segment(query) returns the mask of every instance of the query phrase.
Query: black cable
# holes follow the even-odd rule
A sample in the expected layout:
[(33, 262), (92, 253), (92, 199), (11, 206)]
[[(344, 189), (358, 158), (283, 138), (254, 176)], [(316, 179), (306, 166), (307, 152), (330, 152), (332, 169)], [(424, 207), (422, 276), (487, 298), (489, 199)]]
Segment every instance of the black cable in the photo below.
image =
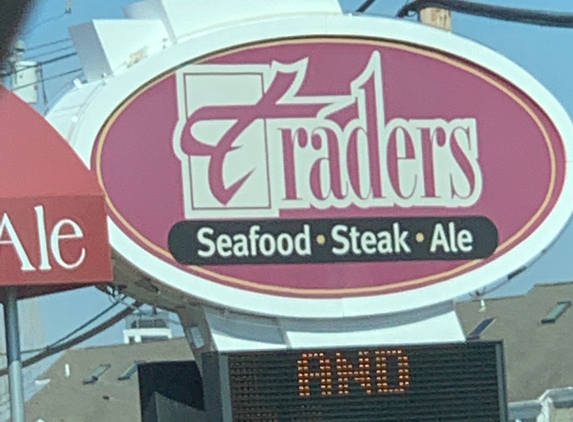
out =
[[(99, 325), (93, 328), (87, 332), (50, 349), (46, 349), (42, 352), (23, 361), (21, 366), (24, 368), (34, 364), (48, 357), (70, 348), (106, 330), (122, 320), (133, 312), (132, 308), (128, 307), (113, 316)], [(8, 374), (8, 368), (2, 368), (0, 371), (0, 377)], [(135, 302), (131, 305), (135, 307), (142, 305), (138, 302)]]
[(63, 38), (65, 39), (61, 39), (46, 43), (33, 46), (33, 47), (26, 48), (26, 51), (29, 51), (38, 49), (54, 45), (59, 44), (66, 42), (70, 42), (73, 41), (69, 38)]
[[(120, 303), (125, 306), (128, 307), (134, 306), (125, 302), (125, 299), (128, 297), (124, 295), (123, 298), (118, 298), (116, 294), (110, 292), (106, 289), (101, 291), (103, 292), (109, 296), (110, 301), (112, 301), (112, 303)], [(154, 316), (154, 313), (152, 312), (145, 311), (138, 308), (137, 311), (139, 314), (147, 316)], [(182, 326), (182, 323), (179, 321), (177, 321), (168, 317), (167, 319), (171, 324)]]
[(21, 35), (26, 35), (35, 30), (39, 27), (51, 22), (55, 21), (65, 16), (66, 14), (65, 12), (58, 15), (56, 15), (49, 17), (42, 21), (41, 21), (26, 31), (21, 33)]
[[(42, 83), (41, 84), (41, 88), (43, 100), (44, 104), (48, 104), (48, 98), (46, 88), (46, 84)], [(43, 68), (44, 67), (40, 66), (36, 69), (38, 69), (38, 74), (41, 80), (45, 79), (44, 78)]]
[[(23, 354), (37, 353), (52, 349), (76, 334), (86, 328), (100, 318), (119, 304), (121, 302), (116, 302), (111, 305), (86, 322), (51, 344), (40, 348), (24, 350), (20, 352)], [(1, 355), (5, 355), (5, 353), (1, 353)]]
[(51, 345), (46, 347), (45, 349), (54, 347), (55, 346), (70, 338), (77, 333), (81, 331), (93, 323), (118, 305), (121, 302), (117, 302), (112, 304), (108, 307), (90, 319), (80, 326), (73, 330), (69, 333), (56, 341)]
[(39, 80), (35, 82), (20, 86), (13, 88), (17, 91), (18, 89), (25, 88), (27, 87), (36, 85), (46, 81), (56, 79), (61, 77), (79, 72), (84, 70), (80, 68), (72, 70), (48, 77)]
[(357, 8), (356, 12), (361, 13), (363, 13), (367, 11), (367, 9), (377, 0), (367, 0)]
[(38, 65), (43, 65), (51, 63), (62, 60), (67, 58), (72, 57), (77, 55), (77, 52), (72, 52), (74, 53), (70, 53), (53, 58), (43, 61), (38, 62)]
[(434, 7), (446, 9), (457, 12), (501, 20), (515, 22), (545, 26), (558, 27), (573, 28), (573, 13), (548, 12), (490, 5), (462, 0), (414, 0), (401, 8), (396, 15), (398, 17), (404, 17), (409, 16), (413, 13), (417, 13), (421, 10), (430, 7)]
[(52, 50), (27, 57), (23, 60), (32, 60), (36, 59), (40, 57), (51, 55), (55, 53), (56, 53), (72, 49), (75, 46), (71, 45), (69, 46), (63, 47)]
[[(72, 57), (77, 55), (77, 52), (67, 54), (63, 55), (46, 60), (35, 63), (27, 67), (40, 67), (46, 64), (48, 64), (52, 63)], [(6, 73), (0, 73), (0, 78), (4, 78), (15, 74), (19, 71), (26, 67), (27, 66), (23, 66), (23, 67), (17, 70), (13, 70)]]

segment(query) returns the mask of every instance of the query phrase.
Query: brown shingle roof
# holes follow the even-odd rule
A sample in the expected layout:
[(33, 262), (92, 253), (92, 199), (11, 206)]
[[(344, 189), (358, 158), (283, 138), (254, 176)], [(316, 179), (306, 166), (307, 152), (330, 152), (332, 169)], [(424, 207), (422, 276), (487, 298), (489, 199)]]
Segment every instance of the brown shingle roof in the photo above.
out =
[(573, 301), (573, 283), (538, 285), (525, 296), (486, 300), (486, 311), (480, 312), (480, 301), (461, 302), (456, 305), (458, 315), (466, 334), (475, 328), (479, 322), (486, 318), (493, 317), (497, 319), (480, 336), (484, 340), (503, 340), (505, 352), (509, 402), (536, 399), (548, 389), (573, 386), (573, 307), (568, 309), (554, 324), (542, 324), (541, 321), (559, 301), (568, 300)]
[[(182, 337), (174, 340), (152, 343), (108, 346), (68, 350), (42, 377), (50, 380), (49, 384), (36, 394), (26, 405), (26, 419), (33, 422), (40, 418), (47, 422), (134, 422), (140, 420), (139, 391), (137, 373), (128, 380), (120, 382), (117, 378), (137, 360), (150, 362), (192, 360), (193, 356), (187, 341)], [(84, 385), (83, 380), (88, 379), (92, 373), (99, 365), (110, 363), (112, 367), (104, 373), (95, 384)], [(65, 376), (66, 363), (70, 369), (70, 377)]]

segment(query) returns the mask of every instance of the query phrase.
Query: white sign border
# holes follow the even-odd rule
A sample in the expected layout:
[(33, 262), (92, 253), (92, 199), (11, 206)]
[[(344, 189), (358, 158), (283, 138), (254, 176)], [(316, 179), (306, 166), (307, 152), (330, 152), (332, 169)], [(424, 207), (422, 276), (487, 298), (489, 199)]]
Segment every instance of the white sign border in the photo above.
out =
[(573, 136), (573, 126), (566, 112), (553, 96), (538, 82), (520, 67), (499, 54), (477, 43), (447, 32), (416, 23), (385, 18), (358, 16), (314, 15), (310, 14), (244, 22), (200, 34), (145, 60), (114, 78), (110, 78), (82, 115), (69, 142), (89, 167), (94, 143), (101, 128), (117, 107), (144, 84), (164, 73), (194, 59), (216, 51), (254, 42), (280, 38), (329, 35), (370, 37), (409, 43), (438, 50), (455, 55), (497, 74), (517, 86), (538, 104), (554, 123), (564, 140), (567, 166), (563, 190), (550, 215), (526, 240), (492, 262), (444, 282), (399, 293), (337, 299), (293, 298), (258, 293), (227, 286), (198, 277), (173, 266), (148, 252), (132, 240), (108, 217), (111, 243), (115, 250), (138, 268), (159, 281), (188, 295), (220, 307), (252, 313), (276, 316), (302, 318), (329, 318), (352, 317), (393, 313), (433, 305), (480, 289), (527, 265), (540, 256), (562, 231), (573, 210), (573, 201), (566, 199), (573, 197), (573, 180), (571, 176), (571, 156)]

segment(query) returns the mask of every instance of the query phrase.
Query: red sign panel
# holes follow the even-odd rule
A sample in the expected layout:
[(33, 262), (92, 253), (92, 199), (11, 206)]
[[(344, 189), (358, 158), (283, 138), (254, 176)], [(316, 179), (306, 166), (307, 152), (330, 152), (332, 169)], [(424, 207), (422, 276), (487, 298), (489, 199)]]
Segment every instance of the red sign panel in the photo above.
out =
[(0, 97), (0, 185), (0, 285), (15, 285), (28, 287), (18, 291), (22, 297), (61, 289), (74, 284), (111, 281), (113, 277), (106, 219), (104, 195), (96, 180), (67, 143), (46, 120), (15, 95), (2, 88)]
[[(3, 201), (0, 223), (0, 260), (3, 270), (0, 282), (7, 285), (22, 284), (62, 284), (110, 281), (112, 279), (109, 246), (105, 225), (104, 202), (103, 197), (72, 198), (68, 197), (47, 197), (28, 200)], [(100, 210), (101, 216), (94, 216), (93, 210)]]

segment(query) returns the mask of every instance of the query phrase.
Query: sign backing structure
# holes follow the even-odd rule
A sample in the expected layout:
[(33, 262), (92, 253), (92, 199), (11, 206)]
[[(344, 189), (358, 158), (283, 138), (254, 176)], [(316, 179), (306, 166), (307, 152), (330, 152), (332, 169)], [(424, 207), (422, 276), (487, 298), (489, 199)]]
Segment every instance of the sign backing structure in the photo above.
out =
[[(114, 22), (113, 29), (100, 20), (70, 29), (89, 82), (61, 99), (49, 116), (95, 174), (106, 195), (111, 243), (118, 253), (125, 293), (178, 313), (196, 355), (208, 350), (246, 350), (460, 341), (464, 336), (451, 301), (522, 271), (543, 254), (561, 232), (571, 214), (571, 121), (554, 97), (523, 69), (490, 49), (447, 32), (410, 22), (375, 17), (343, 15), (337, 1), (296, 2), (250, 1), (239, 8), (233, 2), (218, 0), (207, 11), (197, 2), (158, 1), (165, 13), (158, 14), (145, 2), (127, 9), (125, 20)], [(156, 45), (125, 68), (125, 49), (107, 41), (122, 31), (130, 52)], [(101, 45), (98, 55), (88, 46)]]
[[(262, 314), (309, 318), (353, 316), (398, 312), (440, 303), (485, 286), (525, 266), (542, 253), (561, 231), (572, 210), (565, 198), (572, 190), (569, 168), (571, 121), (553, 97), (522, 69), (496, 53), (470, 41), (421, 25), (377, 18), (338, 16), (265, 19), (211, 31), (204, 42), (176, 45), (110, 81), (86, 110), (85, 118), (72, 135), (72, 143), (97, 176), (106, 193), (111, 225), (112, 243), (123, 256), (146, 273), (177, 290), (223, 307)], [(371, 225), (325, 223), (338, 219), (371, 219)], [(409, 218), (421, 218), (421, 225), (408, 227)], [(301, 224), (288, 235), (288, 224)], [(274, 229), (258, 224), (269, 219)]]

